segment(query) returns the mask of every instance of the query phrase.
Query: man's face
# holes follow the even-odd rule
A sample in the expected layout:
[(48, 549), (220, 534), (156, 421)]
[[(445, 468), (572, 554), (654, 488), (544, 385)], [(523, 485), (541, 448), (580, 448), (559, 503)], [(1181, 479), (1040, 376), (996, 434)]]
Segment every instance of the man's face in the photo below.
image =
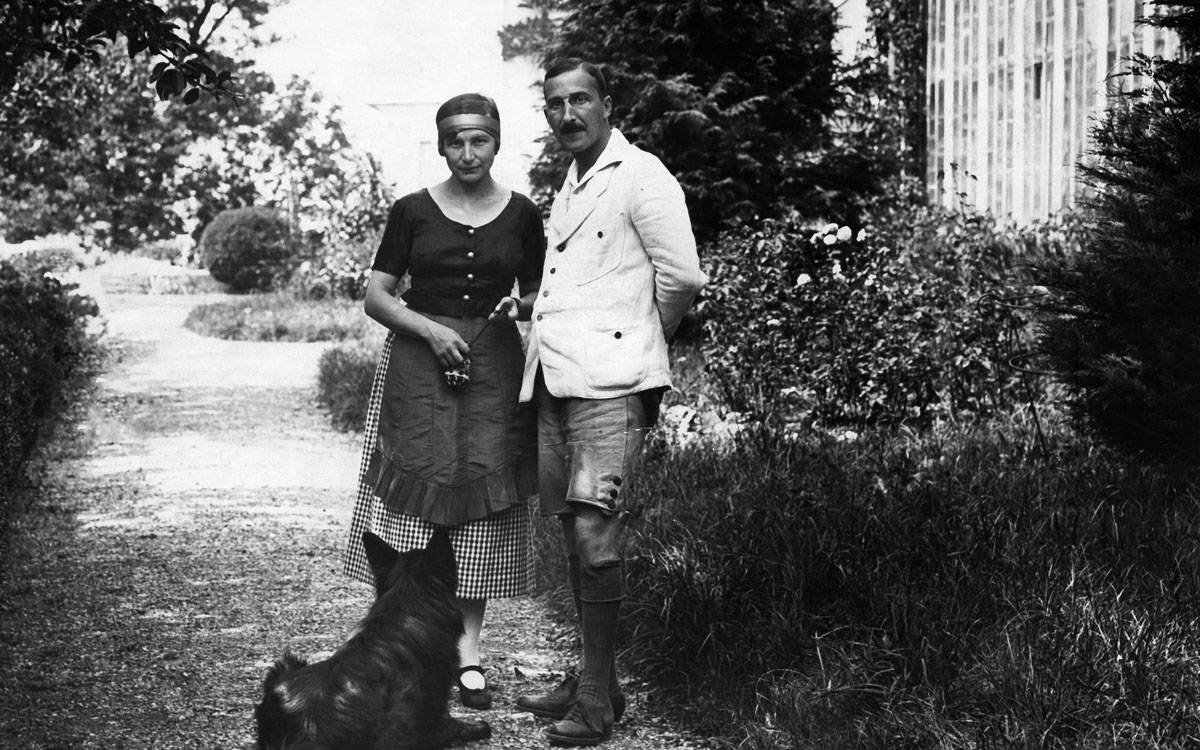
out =
[(594, 79), (581, 69), (576, 69), (547, 80), (544, 84), (545, 112), (546, 118), (556, 138), (567, 151), (577, 155), (603, 145), (609, 132), (608, 118), (611, 113), (611, 98), (599, 96)]

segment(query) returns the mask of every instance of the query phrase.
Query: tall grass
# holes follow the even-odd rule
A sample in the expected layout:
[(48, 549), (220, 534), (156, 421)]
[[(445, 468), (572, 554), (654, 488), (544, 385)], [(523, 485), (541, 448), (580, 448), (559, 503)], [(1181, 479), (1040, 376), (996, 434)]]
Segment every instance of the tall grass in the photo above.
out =
[(1200, 667), (1197, 508), (1195, 488), (1168, 485), (1149, 469), (1121, 462), (1049, 419), (1047, 453), (1040, 452), (1028, 413), (1019, 413), (985, 423), (944, 424), (927, 433), (883, 432), (841, 442), (816, 434), (797, 437), (766, 429), (748, 431), (733, 444), (652, 445), (640, 489), (644, 502), (631, 542), (628, 663), (696, 726), (742, 748), (1008, 748), (1185, 747), (1200, 736)]

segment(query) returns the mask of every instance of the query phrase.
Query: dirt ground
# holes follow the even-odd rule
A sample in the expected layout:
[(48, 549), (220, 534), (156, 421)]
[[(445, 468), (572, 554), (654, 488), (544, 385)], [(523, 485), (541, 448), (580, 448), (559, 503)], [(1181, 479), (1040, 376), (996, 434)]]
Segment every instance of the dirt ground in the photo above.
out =
[[(0, 748), (31, 750), (249, 748), (253, 743), (253, 712), (264, 670), (285, 646), (318, 658), (338, 647), (367, 608), (371, 591), (339, 574), (340, 556), (348, 528), (360, 447), (357, 436), (337, 433), (314, 405), (315, 373), (322, 344), (228, 342), (201, 337), (181, 328), (189, 308), (211, 297), (200, 295), (107, 294), (89, 289), (100, 300), (114, 356), (82, 418), (51, 445), (36, 468), (44, 489), (14, 517), (12, 547), (0, 573)], [(546, 747), (545, 722), (513, 710), (515, 696), (552, 686), (573, 660), (573, 634), (550, 619), (541, 601), (521, 599), (492, 602), (484, 634), (485, 666), (497, 690), (494, 708), (481, 714), (493, 725), (494, 738), (471, 746), (512, 749)], [(606, 747), (616, 750), (703, 747), (706, 743), (669, 727), (635, 683), (628, 685), (631, 707)]]

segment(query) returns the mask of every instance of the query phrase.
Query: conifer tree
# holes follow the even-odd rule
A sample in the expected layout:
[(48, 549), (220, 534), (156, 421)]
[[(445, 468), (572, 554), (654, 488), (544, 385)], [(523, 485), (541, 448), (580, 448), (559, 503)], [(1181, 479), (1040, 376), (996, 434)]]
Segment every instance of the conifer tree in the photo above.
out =
[(1074, 389), (1077, 411), (1100, 439), (1137, 456), (1188, 474), (1200, 468), (1200, 55), (1200, 0), (1163, 0), (1160, 14), (1146, 18), (1144, 23), (1176, 30), (1182, 46), (1177, 59), (1131, 57), (1126, 82), (1135, 84), (1115, 102), (1093, 133), (1093, 161), (1081, 168), (1096, 192), (1088, 202), (1093, 211), (1093, 222), (1082, 254), (1042, 270), (1044, 282), (1053, 294), (1045, 309), (1041, 344), (1058, 373)]

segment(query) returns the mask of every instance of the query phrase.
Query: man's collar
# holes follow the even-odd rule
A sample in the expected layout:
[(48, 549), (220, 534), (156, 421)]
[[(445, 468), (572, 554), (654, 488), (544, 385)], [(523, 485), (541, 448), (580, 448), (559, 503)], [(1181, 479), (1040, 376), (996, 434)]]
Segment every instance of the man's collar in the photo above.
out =
[(615, 126), (611, 131), (609, 139), (604, 150), (589, 170), (581, 177), (578, 173), (576, 164), (573, 160), (568, 170), (567, 179), (568, 184), (576, 186), (590, 179), (592, 175), (609, 166), (619, 163), (624, 160), (627, 154), (632, 147), (626, 138)]

